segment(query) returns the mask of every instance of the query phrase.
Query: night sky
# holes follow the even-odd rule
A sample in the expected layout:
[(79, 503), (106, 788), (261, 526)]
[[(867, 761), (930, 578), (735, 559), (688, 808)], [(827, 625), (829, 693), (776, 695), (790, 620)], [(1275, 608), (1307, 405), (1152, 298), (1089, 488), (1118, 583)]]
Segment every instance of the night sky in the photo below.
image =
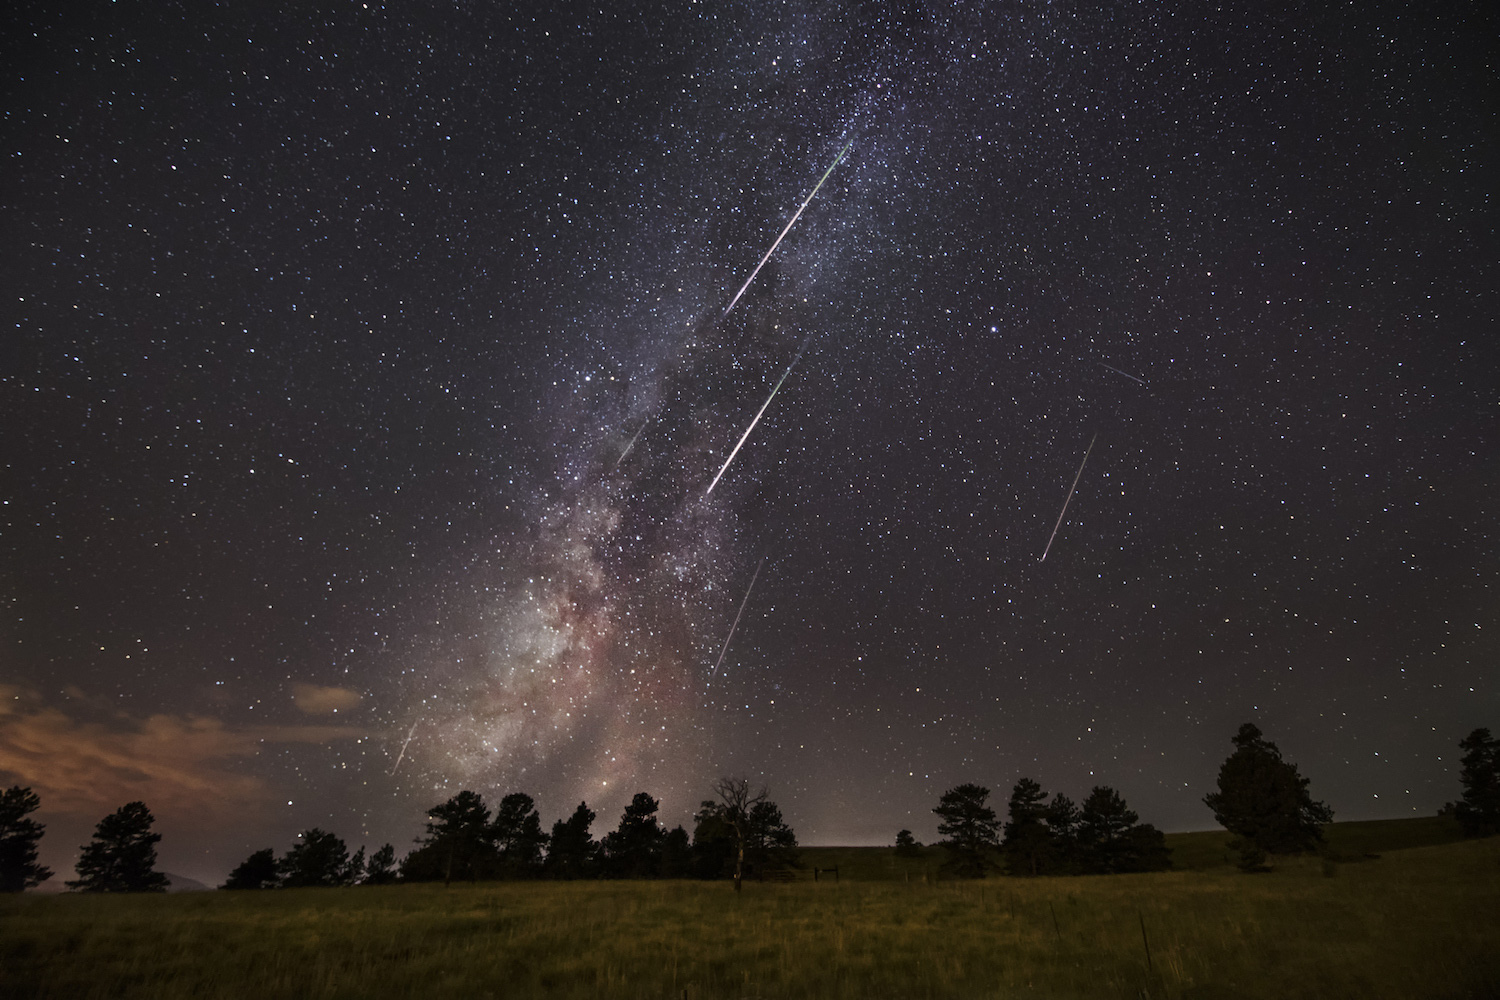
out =
[[(462, 789), (534, 795), (546, 826), (586, 798), (604, 834), (636, 790), (659, 796), (667, 824), (685, 823), (721, 774), (765, 782), (804, 844), (889, 844), (902, 826), (932, 841), (941, 791), (972, 780), (1004, 797), (1022, 775), (1078, 799), (1105, 783), (1167, 831), (1213, 826), (1203, 802), (1240, 722), (1255, 720), (1343, 820), (1427, 814), (1459, 795), (1455, 743), (1477, 725), (1499, 727), (1497, 481), (1496, 19), (1470, 4), (1240, 5), (1021, 2), (923, 7), (897, 20), (875, 3), (701, 3), (645, 7), (476, 3), (229, 5), (21, 3), (0, 30), (0, 139), (0, 782), (36, 788), (58, 883), (99, 817), (136, 798), (156, 813), (162, 868), (215, 883), (248, 854), (318, 825), (356, 845), (409, 847), (427, 808)], [(740, 298), (736, 294), (827, 170), (827, 179)], [(791, 368), (712, 493), (714, 475)]]

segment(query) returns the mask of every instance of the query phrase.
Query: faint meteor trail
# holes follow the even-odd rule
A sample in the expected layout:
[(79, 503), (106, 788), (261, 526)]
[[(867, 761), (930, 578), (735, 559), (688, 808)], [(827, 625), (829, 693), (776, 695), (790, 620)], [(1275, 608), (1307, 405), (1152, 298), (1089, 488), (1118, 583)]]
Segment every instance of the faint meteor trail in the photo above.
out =
[(1105, 363), (1099, 362), (1101, 366), (1124, 377), (1131, 379), (1143, 385), (1147, 385), (1146, 381), (1136, 376), (1132, 375)]
[(711, 672), (710, 678), (716, 675), (717, 670), (721, 664), (735, 634), (742, 615), (766, 559), (764, 555), (754, 573), (740, 605), (734, 621), (724, 644)]
[(825, 181), (852, 146), (852, 140), (840, 152), (763, 257), (721, 315), (721, 320), (729, 314), (753, 281), (761, 269), (813, 199)]
[(757, 424), (795, 365), (800, 359), (809, 341), (804, 340), (803, 344), (794, 358), (773, 389), (770, 395), (737, 443), (705, 492), (705, 497), (711, 493)]
[(406, 750), (410, 743), (415, 731), (421, 720), (419, 718), (412, 726), (398, 756), (397, 760), (388, 774), (393, 775), (404, 758)]
[(649, 417), (632, 437), (620, 455), (617, 459), (614, 467), (618, 468), (631, 451), (640, 437), (646, 427), (650, 422)]
[(1070, 502), (1092, 449), (1094, 443), (1097, 438), (1097, 432), (1091, 440), (1075, 477), (1057, 521), (1039, 562), (1044, 562), (1050, 549), (1052, 543), (1063, 521), (1067, 507)]

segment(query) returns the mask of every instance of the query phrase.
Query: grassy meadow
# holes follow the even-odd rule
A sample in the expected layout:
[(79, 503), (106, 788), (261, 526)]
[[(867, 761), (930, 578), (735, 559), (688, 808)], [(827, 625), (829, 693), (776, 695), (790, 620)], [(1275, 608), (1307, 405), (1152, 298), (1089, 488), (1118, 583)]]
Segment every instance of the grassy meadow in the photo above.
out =
[[(1329, 835), (1337, 862), (1314, 857), (1282, 859), (1270, 874), (1245, 876), (1226, 863), (1222, 834), (1176, 836), (1183, 870), (1145, 875), (954, 882), (923, 878), (936, 858), (895, 859), (891, 849), (807, 849), (802, 882), (749, 884), (738, 900), (727, 883), (677, 882), (488, 883), (139, 896), (22, 895), (0, 899), (0, 994), (6, 997), (295, 998), (473, 997), (819, 997), (1488, 998), (1500, 994), (1500, 839), (1452, 843), (1437, 819), (1338, 825)], [(811, 868), (836, 865), (840, 880), (811, 882)]]

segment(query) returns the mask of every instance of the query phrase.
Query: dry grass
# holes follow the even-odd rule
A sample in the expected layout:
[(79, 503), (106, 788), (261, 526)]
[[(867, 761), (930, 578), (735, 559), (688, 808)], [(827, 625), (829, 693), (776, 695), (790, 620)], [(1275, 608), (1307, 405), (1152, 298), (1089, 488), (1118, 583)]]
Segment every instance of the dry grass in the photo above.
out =
[[(247, 998), (520, 997), (1108, 997), (1490, 997), (1500, 983), (1500, 839), (1402, 850), (1355, 864), (1324, 865), (1318, 858), (1292, 860), (1268, 875), (1245, 876), (1227, 868), (1131, 876), (945, 883), (896, 881), (827, 883), (751, 884), (737, 900), (726, 883), (662, 882), (523, 883), (122, 897), (12, 897), (0, 901), (0, 994), (9, 997), (243, 997)], [(1151, 965), (1147, 967), (1142, 924), (1150, 941)]]

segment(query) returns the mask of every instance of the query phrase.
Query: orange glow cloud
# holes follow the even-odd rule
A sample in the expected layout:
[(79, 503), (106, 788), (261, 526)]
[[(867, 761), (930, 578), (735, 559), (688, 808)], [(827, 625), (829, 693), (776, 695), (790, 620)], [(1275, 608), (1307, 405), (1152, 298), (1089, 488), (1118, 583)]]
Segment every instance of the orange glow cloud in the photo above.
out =
[(211, 820), (226, 820), (265, 800), (269, 794), (262, 779), (241, 773), (233, 767), (234, 760), (252, 757), (268, 743), (324, 743), (355, 738), (361, 734), (347, 726), (273, 726), (234, 729), (211, 717), (156, 714), (140, 720), (120, 715), (107, 724), (76, 719), (53, 707), (36, 705), (34, 697), (14, 687), (0, 686), (0, 784), (30, 786), (42, 799), (45, 811), (93, 816), (111, 811), (127, 801), (144, 800), (158, 816), (195, 814)]
[(330, 714), (354, 708), (362, 698), (361, 694), (349, 689), (300, 683), (295, 683), (293, 687), (293, 697), (296, 707), (306, 714), (319, 715)]

